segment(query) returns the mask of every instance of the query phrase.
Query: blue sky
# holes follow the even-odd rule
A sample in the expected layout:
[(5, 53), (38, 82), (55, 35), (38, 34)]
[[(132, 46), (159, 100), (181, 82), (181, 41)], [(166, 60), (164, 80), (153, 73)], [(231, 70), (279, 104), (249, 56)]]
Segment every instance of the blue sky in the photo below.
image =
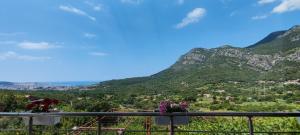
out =
[(195, 47), (212, 48), (227, 44), (239, 47), (243, 47), (253, 44), (271, 32), (286, 29), (300, 23), (300, 0), (28, 0), (24, 1), (16, 0), (0, 0), (0, 81), (78, 81), (82, 80), (89, 81), (97, 81), (148, 75), (158, 72), (170, 66), (183, 54)]

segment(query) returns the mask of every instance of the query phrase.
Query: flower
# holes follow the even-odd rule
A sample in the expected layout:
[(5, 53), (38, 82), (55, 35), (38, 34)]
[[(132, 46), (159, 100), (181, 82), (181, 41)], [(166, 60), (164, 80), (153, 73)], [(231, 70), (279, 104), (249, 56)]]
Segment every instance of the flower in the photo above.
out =
[(161, 103), (160, 101), (159, 110), (161, 114), (165, 113), (180, 112), (186, 112), (188, 107), (188, 103), (185, 101), (179, 103), (181, 104), (177, 104), (170, 102), (172, 101), (162, 101)]
[(185, 101), (183, 101), (179, 103), (179, 105), (182, 110), (186, 110), (188, 107), (188, 103)]
[(169, 107), (170, 109), (171, 107), (171, 102), (169, 101), (163, 101), (160, 103), (159, 110), (160, 108), (160, 113), (166, 113)]
[(57, 103), (58, 105), (59, 101), (55, 99), (54, 100), (53, 98), (52, 103), (56, 105)]
[(26, 107), (26, 109), (30, 110), (36, 105), (34, 104), (30, 103), (32, 104), (28, 104)]
[(34, 98), (31, 96), (27, 96), (27, 97), (30, 101), (30, 105), (29, 103), (26, 107), (27, 110), (31, 110), (31, 112), (50, 112), (50, 109), (52, 109), (53, 105), (57, 105), (59, 102), (58, 100), (54, 99), (44, 98), (46, 99), (40, 99)]

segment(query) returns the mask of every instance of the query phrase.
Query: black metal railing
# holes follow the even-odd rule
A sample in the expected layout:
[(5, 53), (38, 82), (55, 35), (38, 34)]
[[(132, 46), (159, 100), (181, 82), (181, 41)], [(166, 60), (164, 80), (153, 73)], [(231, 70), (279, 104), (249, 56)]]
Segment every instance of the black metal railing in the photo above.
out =
[[(124, 117), (126, 116), (145, 117), (166, 116), (170, 118), (169, 125), (170, 128), (169, 131), (164, 130), (160, 130), (152, 131), (150, 132), (169, 132), (170, 135), (174, 135), (176, 133), (188, 132), (193, 133), (193, 132), (198, 133), (209, 133), (216, 134), (220, 133), (229, 134), (239, 134), (246, 133), (250, 135), (254, 135), (255, 133), (286, 134), (300, 134), (300, 131), (278, 132), (271, 131), (269, 132), (254, 132), (253, 118), (262, 117), (300, 117), (300, 112), (195, 112), (181, 113), (181, 112), (161, 114), (157, 112), (70, 112), (48, 113), (28, 113), (4, 112), (0, 112), (0, 117), (29, 117), (28, 125), (26, 130), (28, 135), (33, 135), (33, 117), (42, 116), (50, 116), (73, 117), (86, 117), (86, 116), (98, 118), (97, 121), (98, 126), (90, 130), (97, 130), (97, 135), (101, 134), (103, 130), (101, 121), (100, 117), (110, 117), (114, 116), (114, 117), (118, 116), (119, 117), (123, 116)], [(248, 127), (247, 132), (243, 131), (237, 132), (226, 132), (228, 131), (220, 132), (211, 131), (181, 130), (175, 130), (174, 126), (175, 127), (173, 119), (176, 116), (186, 116), (195, 117), (200, 116), (205, 117), (203, 116), (210, 117), (243, 117), (247, 118), (248, 122)], [(127, 130), (125, 129), (124, 133), (135, 132), (146, 132), (146, 130)], [(5, 130), (11, 130), (10, 128)], [(20, 130), (19, 128), (14, 130)]]

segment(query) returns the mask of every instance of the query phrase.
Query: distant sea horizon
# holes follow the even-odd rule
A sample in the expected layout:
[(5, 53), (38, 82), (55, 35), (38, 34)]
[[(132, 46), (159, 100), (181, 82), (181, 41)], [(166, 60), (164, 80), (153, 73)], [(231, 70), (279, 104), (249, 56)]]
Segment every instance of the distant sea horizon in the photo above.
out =
[(16, 82), (4, 81), (0, 81), (1, 82), (7, 82), (17, 84), (34, 84), (42, 86), (48, 86), (52, 87), (57, 86), (75, 87), (76, 86), (87, 86), (94, 85), (102, 81), (55, 81), (43, 82), (45, 81), (41, 82), (29, 82), (31, 81), (25, 82), (26, 81), (22, 82)]
[(50, 86), (87, 86), (96, 84), (100, 82), (101, 81), (55, 81), (53, 82), (36, 82), (39, 83), (44, 83)]

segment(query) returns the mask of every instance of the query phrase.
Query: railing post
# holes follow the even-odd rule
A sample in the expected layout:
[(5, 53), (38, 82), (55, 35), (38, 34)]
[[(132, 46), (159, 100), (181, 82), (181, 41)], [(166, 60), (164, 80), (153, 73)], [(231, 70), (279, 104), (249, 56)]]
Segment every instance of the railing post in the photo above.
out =
[(253, 125), (252, 116), (248, 116), (248, 123), (249, 131), (249, 135), (254, 135)]
[(173, 117), (175, 116), (171, 115), (170, 118), (170, 135), (174, 135), (174, 121)]
[(101, 127), (102, 129), (101, 117), (98, 117), (97, 122), (98, 122), (97, 131), (97, 135), (101, 135)]
[(33, 135), (33, 126), (32, 128), (33, 122), (33, 117), (31, 116), (29, 117), (28, 130), (28, 135)]

